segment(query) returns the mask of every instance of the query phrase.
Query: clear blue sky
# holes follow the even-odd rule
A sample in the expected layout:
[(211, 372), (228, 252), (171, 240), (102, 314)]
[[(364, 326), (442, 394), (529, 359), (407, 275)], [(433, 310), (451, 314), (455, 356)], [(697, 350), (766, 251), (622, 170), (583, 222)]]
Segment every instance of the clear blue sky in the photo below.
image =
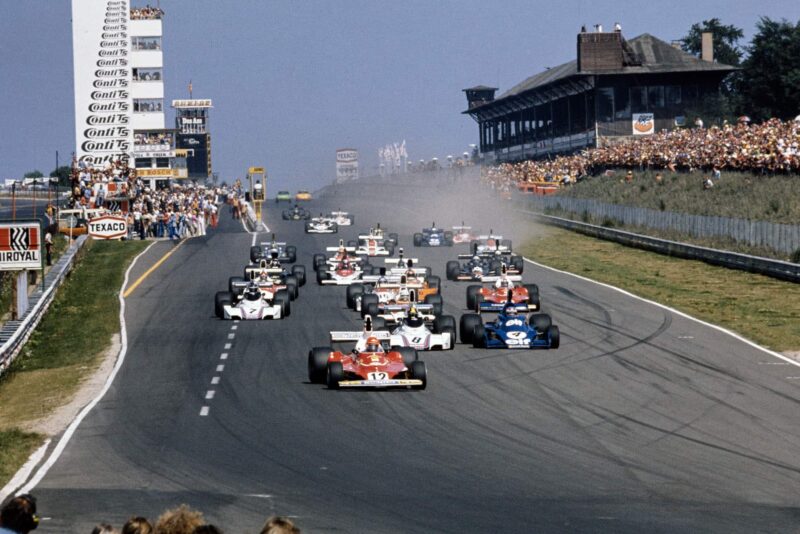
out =
[[(575, 35), (582, 24), (620, 22), (628, 39), (647, 32), (667, 41), (683, 36), (691, 24), (714, 16), (744, 29), (748, 41), (759, 16), (799, 21), (799, 0), (733, 0), (650, 2), (627, 0), (504, 1), (370, 0), (284, 0), (278, 1), (160, 0), (164, 11), (165, 99), (186, 97), (188, 80), (193, 80), (194, 97), (213, 99), (212, 126), (213, 168), (224, 179), (241, 176), (248, 165), (266, 165), (273, 180), (272, 188), (317, 187), (333, 179), (335, 148), (358, 147), (365, 172), (374, 171), (379, 146), (405, 138), (412, 160), (463, 153), (477, 138), (477, 128), (471, 118), (459, 114), (467, 106), (461, 89), (478, 84), (495, 85), (503, 91), (533, 73), (575, 58)], [(0, 0), (0, 179), (17, 177), (35, 168), (47, 173), (54, 168), (56, 149), (65, 163), (74, 149), (71, 15), (69, 0)]]

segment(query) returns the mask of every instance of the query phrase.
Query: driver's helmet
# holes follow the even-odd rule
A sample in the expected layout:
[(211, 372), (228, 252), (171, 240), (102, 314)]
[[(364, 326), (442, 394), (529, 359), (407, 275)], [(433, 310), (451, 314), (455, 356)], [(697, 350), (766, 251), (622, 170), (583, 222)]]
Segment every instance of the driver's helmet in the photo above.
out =
[(480, 263), (480, 257), (478, 255), (474, 255), (476, 256), (473, 256), (472, 261), (477, 264), (478, 263)]
[(509, 316), (515, 316), (519, 313), (515, 305), (509, 304), (504, 309), (504, 315)]
[(510, 286), (510, 282), (507, 277), (502, 277), (499, 282), (499, 287), (501, 288), (508, 289)]
[(257, 285), (249, 285), (246, 289), (244, 293), (244, 299), (250, 301), (258, 301), (261, 297), (261, 292)]
[(364, 352), (383, 352), (382, 347), (377, 337), (370, 336), (367, 340), (365, 347)]
[(398, 296), (400, 300), (408, 300), (410, 297), (410, 292), (408, 288), (406, 287), (400, 287)]
[(415, 280), (417, 276), (415, 271), (412, 269), (408, 269), (405, 274), (407, 280)]
[(259, 274), (259, 278), (260, 282), (268, 282), (270, 279), (269, 274), (266, 270), (262, 270)]
[(412, 307), (409, 312), (406, 320), (406, 324), (410, 327), (417, 327), (422, 326), (423, 320), (420, 316), (416, 308), (417, 307)]
[(346, 256), (341, 262), (341, 268), (344, 269), (349, 269), (350, 267), (350, 261)]

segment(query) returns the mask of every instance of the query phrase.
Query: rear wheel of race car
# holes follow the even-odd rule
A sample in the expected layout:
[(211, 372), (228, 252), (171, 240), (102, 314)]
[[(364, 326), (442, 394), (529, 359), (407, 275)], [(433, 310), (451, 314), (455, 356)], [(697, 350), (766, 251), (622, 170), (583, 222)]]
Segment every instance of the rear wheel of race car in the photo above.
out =
[(484, 324), (479, 324), (474, 327), (473, 334), (472, 342), (474, 348), (486, 348), (485, 329)]
[(511, 262), (513, 267), (517, 270), (520, 275), (524, 272), (524, 266), (525, 262), (523, 257), (521, 256), (513, 256)]
[(472, 343), (474, 330), (477, 325), (482, 325), (482, 320), (480, 315), (472, 313), (462, 314), (460, 321), (459, 329), (460, 333), (460, 341), (467, 344)]
[(317, 271), (317, 281), (319, 285), (323, 285), (323, 282), (329, 279), (330, 277), (326, 264), (322, 264), (324, 265), (320, 265)]
[(330, 229), (331, 227), (331, 233), (338, 233), (338, 224), (334, 223), (332, 223)]
[(448, 329), (452, 329), (454, 332), (456, 327), (455, 317), (448, 315), (440, 315), (434, 320), (433, 327), (435, 333), (441, 333)]
[(447, 279), (453, 281), (457, 280), (458, 275), (460, 272), (460, 262), (453, 260), (446, 262), (446, 275)]
[(452, 247), (454, 243), (453, 239), (454, 239), (453, 233), (450, 231), (445, 231), (444, 234), (444, 238), (445, 244), (446, 246), (450, 246)]
[(378, 331), (387, 330), (386, 322), (384, 318), (375, 316), (372, 316), (372, 327), (373, 331)]
[(301, 287), (305, 285), (306, 281), (306, 269), (304, 265), (294, 265), (291, 271), (292, 275), (296, 277), (298, 281), (298, 285)]
[(230, 277), (229, 280), (229, 292), (232, 293), (237, 293), (236, 289), (234, 287), (235, 284), (242, 284), (246, 283), (246, 282), (245, 278), (241, 277)]
[(353, 225), (354, 223), (354, 216), (352, 215), (348, 215), (347, 218), (349, 221), (350, 225)]
[(290, 246), (286, 246), (285, 251), (289, 263), (293, 263), (296, 262), (297, 251), (296, 246), (288, 245)]
[(285, 277), (285, 281), (284, 282), (289, 295), (291, 300), (295, 300), (299, 294), (298, 281), (295, 276), (290, 275)]
[(392, 243), (387, 242), (385, 246), (389, 256), (393, 256), (395, 247), (394, 246)]
[(529, 319), (529, 325), (535, 329), (537, 333), (537, 337), (541, 337), (542, 335), (546, 334), (552, 323), (551, 317), (547, 314), (541, 313), (539, 314), (532, 314)]
[(429, 288), (438, 289), (436, 290), (440, 289), (441, 285), (441, 281), (440, 277), (434, 275), (430, 275), (426, 277), (426, 280)]
[(329, 389), (339, 389), (339, 382), (344, 379), (344, 373), (343, 366), (341, 362), (330, 362), (327, 366), (326, 382)]
[(412, 347), (397, 347), (393, 349), (400, 353), (402, 357), (404, 365), (410, 368), (413, 363), (417, 361), (418, 357), (417, 351)]
[(253, 262), (257, 262), (261, 255), (261, 247), (256, 245), (257, 246), (251, 246), (250, 249), (250, 261)]
[(233, 302), (232, 293), (223, 291), (215, 293), (215, 315), (220, 319), (224, 318), (224, 306), (229, 305)]
[(353, 240), (351, 240), (347, 242), (346, 246), (349, 248), (357, 248), (358, 244), (357, 241)]
[(536, 310), (540, 309), (539, 287), (535, 284), (527, 284), (523, 286), (527, 290), (528, 296), (528, 301), (529, 307), (535, 307)]
[(470, 243), (470, 251), (472, 254), (476, 254), (478, 250), (479, 245), (479, 241), (477, 240), (472, 240)]
[(389, 233), (387, 238), (391, 241), (394, 246), (397, 246), (399, 243), (399, 237), (397, 233)]
[(557, 349), (560, 344), (560, 333), (558, 327), (555, 325), (551, 325), (548, 330), (548, 335), (550, 342), (549, 348), (553, 349)]
[(423, 361), (414, 361), (410, 367), (410, 375), (412, 379), (421, 380), (422, 384), (414, 387), (418, 389), (422, 390), (426, 389), (427, 383), (427, 372), (425, 364)]
[(500, 245), (501, 247), (505, 247), (507, 251), (511, 252), (512, 250), (512, 241), (510, 240), (500, 240)]
[(348, 309), (355, 309), (356, 305), (356, 297), (363, 294), (364, 288), (362, 284), (353, 284), (346, 287), (346, 301)]
[(498, 260), (493, 260), (490, 262), (489, 269), (491, 274), (497, 276), (501, 275), (502, 273), (502, 262)]
[(308, 375), (310, 383), (324, 383), (326, 379), (327, 368), (329, 356), (332, 351), (332, 347), (315, 347), (309, 351), (308, 360)]
[(418, 247), (422, 246), (423, 241), (423, 237), (421, 233), (414, 233), (413, 238), (413, 246)]
[[(367, 315), (377, 316), (377, 310), (379, 299), (377, 295), (373, 294), (363, 294), (361, 298), (361, 317), (363, 318)], [(368, 313), (370, 306), (374, 306), (374, 313)]]
[(312, 259), (313, 267), (314, 271), (318, 271), (319, 265), (325, 265), (326, 263), (326, 256), (323, 254), (314, 254)]
[(282, 318), (287, 317), (291, 314), (290, 296), (287, 290), (283, 289), (276, 292), (274, 298), (274, 304), (281, 306), (281, 314)]
[(475, 304), (476, 296), (480, 294), (481, 286), (479, 285), (469, 285), (466, 290), (466, 308), (470, 310), (475, 310)]

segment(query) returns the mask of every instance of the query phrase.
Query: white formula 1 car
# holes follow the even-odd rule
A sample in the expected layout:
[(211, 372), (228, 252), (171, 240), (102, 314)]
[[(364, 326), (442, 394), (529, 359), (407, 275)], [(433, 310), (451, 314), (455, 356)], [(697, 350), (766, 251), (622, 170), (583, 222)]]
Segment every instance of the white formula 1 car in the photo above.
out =
[(280, 319), (290, 314), (290, 306), (289, 295), (284, 291), (280, 291), (275, 294), (271, 301), (267, 301), (258, 285), (251, 282), (240, 296), (230, 292), (218, 292), (215, 296), (215, 313), (220, 319), (260, 320), (265, 319)]
[(305, 226), (305, 233), (329, 234), (338, 233), (338, 225), (332, 218), (326, 217), (325, 218), (321, 213), (320, 216), (310, 219)]
[(350, 226), (354, 224), (354, 216), (347, 212), (339, 211), (334, 211), (330, 213), (330, 217), (337, 225), (342, 226)]

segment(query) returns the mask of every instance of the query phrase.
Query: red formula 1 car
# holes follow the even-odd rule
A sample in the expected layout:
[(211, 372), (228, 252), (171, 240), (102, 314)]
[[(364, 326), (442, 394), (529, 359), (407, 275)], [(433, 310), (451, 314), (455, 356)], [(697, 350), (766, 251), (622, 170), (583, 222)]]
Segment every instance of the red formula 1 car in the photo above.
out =
[(522, 279), (518, 276), (502, 275), (489, 284), (481, 285), (471, 285), (467, 287), (466, 298), (467, 308), (478, 313), (485, 312), (501, 312), (510, 302), (514, 304), (518, 312), (539, 311), (540, 307), (539, 290), (536, 284), (514, 284)]
[(425, 389), (427, 384), (427, 374), (424, 362), (417, 360), (416, 350), (409, 347), (395, 347), (387, 349), (384, 345), (389, 343), (392, 335), (387, 331), (371, 331), (371, 324), (368, 320), (364, 332), (331, 332), (331, 341), (356, 341), (356, 347), (350, 352), (342, 352), (329, 347), (315, 347), (309, 352), (308, 361), (309, 380), (313, 383), (325, 383), (332, 389), (351, 387), (392, 388), (399, 387)]

